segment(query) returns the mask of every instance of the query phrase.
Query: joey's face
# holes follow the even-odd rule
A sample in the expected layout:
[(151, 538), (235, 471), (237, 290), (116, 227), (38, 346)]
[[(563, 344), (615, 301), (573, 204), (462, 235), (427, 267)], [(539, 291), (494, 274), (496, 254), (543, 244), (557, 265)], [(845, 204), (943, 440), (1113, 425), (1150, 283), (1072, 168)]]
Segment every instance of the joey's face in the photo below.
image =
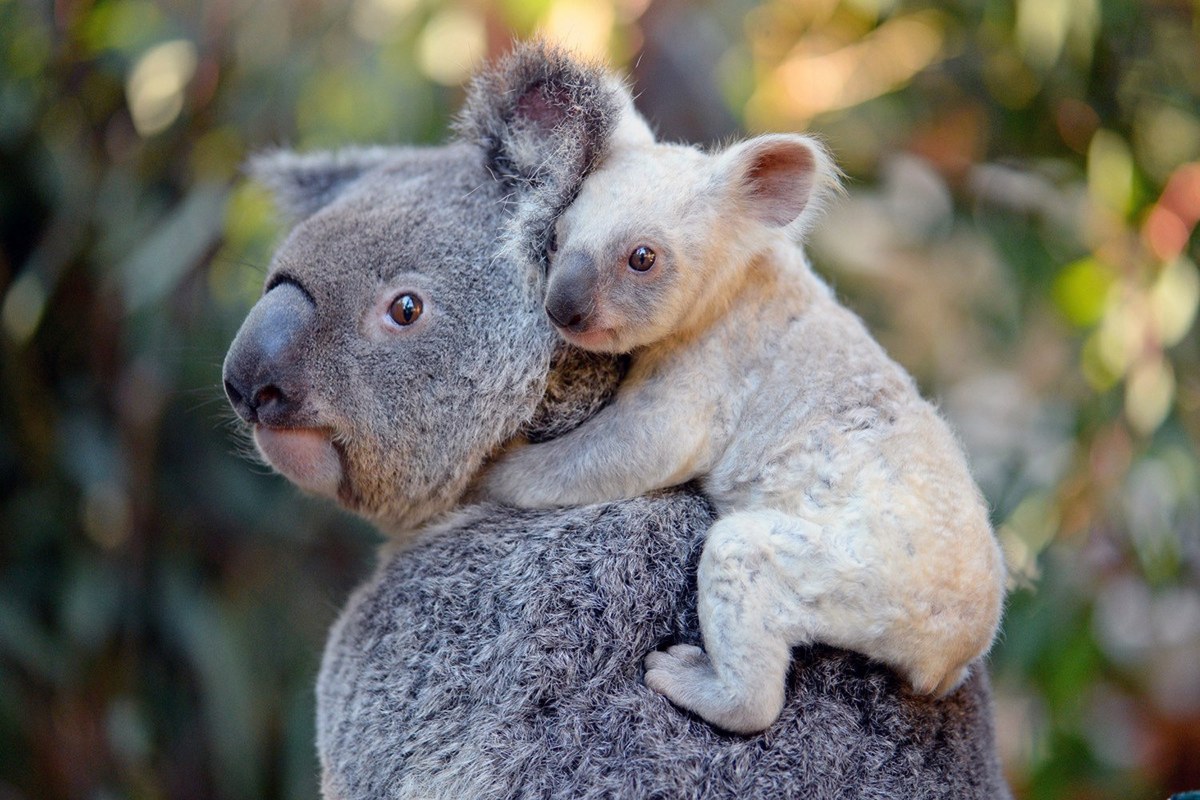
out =
[(236, 412), (250, 425), (258, 451), (273, 467), (307, 491), (334, 498), (389, 530), (406, 530), (453, 503), (488, 453), (513, 433), (538, 400), (554, 341), (537, 303), (528, 298), (512, 270), (492, 263), (491, 254), (502, 222), (498, 192), (479, 163), (458, 152), (447, 161), (379, 168), (364, 176), (335, 201), (299, 224), (281, 247), (270, 269), (263, 296), (251, 311), (229, 351), (224, 368), (225, 389)]
[(703, 281), (706, 259), (696, 257), (703, 247), (708, 208), (704, 194), (706, 156), (693, 149), (668, 145), (651, 145), (620, 150), (612, 154), (601, 168), (588, 177), (576, 199), (559, 220), (549, 250), (549, 268), (545, 303), (546, 313), (560, 334), (569, 342), (587, 350), (619, 353), (652, 343), (675, 330), (697, 285)]

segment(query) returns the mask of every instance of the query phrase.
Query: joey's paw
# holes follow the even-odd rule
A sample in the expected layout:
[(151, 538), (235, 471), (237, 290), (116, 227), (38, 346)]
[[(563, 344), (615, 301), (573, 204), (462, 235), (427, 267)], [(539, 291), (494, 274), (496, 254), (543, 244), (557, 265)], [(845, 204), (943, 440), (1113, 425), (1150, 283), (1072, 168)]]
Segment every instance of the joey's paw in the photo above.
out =
[(644, 682), (646, 686), (668, 698), (674, 704), (696, 714), (715, 727), (736, 733), (751, 734), (765, 730), (778, 718), (783, 702), (781, 685), (777, 690), (764, 690), (760, 687), (727, 686), (717, 674), (708, 656), (701, 648), (690, 645), (675, 645), (664, 651), (652, 652), (646, 656)]
[(531, 488), (526, 475), (510, 456), (495, 462), (481, 479), (478, 485), (479, 493), (482, 498), (498, 503), (519, 508), (540, 508), (547, 507)]
[(947, 671), (943, 669), (936, 671), (931, 670), (910, 675), (910, 681), (915, 692), (921, 694), (939, 698), (946, 696), (958, 688), (966, 679), (970, 673), (970, 665), (966, 667), (956, 667)]
[(950, 694), (961, 686), (970, 674), (970, 666), (959, 669), (953, 670), (943, 677), (932, 692), (935, 697), (943, 697)]
[(646, 656), (644, 663), (647, 673), (657, 668), (669, 670), (676, 663), (698, 668), (702, 667), (711, 671), (711, 665), (708, 657), (702, 648), (693, 645), (679, 644), (670, 647), (665, 651), (654, 651)]
[(646, 686), (665, 696), (674, 703), (690, 710), (694, 710), (698, 698), (717, 689), (718, 680), (708, 656), (701, 648), (691, 645), (679, 644), (662, 651), (649, 652), (644, 661), (645, 671), (643, 680)]

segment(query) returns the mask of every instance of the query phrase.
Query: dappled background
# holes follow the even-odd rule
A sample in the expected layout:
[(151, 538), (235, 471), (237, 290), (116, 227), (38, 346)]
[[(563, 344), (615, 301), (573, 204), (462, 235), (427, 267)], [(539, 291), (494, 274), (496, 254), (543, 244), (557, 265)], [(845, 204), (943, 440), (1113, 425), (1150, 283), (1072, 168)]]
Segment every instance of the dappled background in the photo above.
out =
[(267, 195), (237, 175), (247, 153), (280, 143), (304, 149), (368, 142), (439, 142), (462, 97), (460, 84), (481, 61), (538, 29), (628, 69), (640, 93), (639, 105), (664, 137), (707, 143), (745, 132), (812, 129), (825, 136), (848, 174), (849, 195), (828, 216), (811, 245), (817, 265), (952, 418), (967, 445), (1010, 561), (1014, 591), (993, 663), (999, 747), (1019, 798), (1156, 798), (1200, 784), (1200, 341), (1195, 329), (1200, 198), (1200, 6), (1186, 0), (764, 0), (500, 0), (0, 0), (0, 798), (315, 798), (312, 687), (325, 631), (348, 592), (370, 569), (374, 533), (246, 460), (218, 384), (223, 351), (258, 292), (278, 229)]

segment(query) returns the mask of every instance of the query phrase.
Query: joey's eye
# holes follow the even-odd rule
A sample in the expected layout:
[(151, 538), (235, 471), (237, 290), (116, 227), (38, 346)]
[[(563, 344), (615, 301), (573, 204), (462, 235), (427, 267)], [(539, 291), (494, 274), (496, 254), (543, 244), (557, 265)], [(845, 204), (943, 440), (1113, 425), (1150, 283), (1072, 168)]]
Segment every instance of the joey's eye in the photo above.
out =
[(401, 326), (409, 326), (420, 317), (423, 309), (423, 303), (417, 295), (410, 293), (405, 293), (396, 298), (389, 309), (389, 315), (394, 322)]
[(654, 264), (656, 257), (655, 252), (647, 246), (642, 245), (634, 249), (630, 255), (628, 261), (629, 267), (640, 272), (644, 272), (650, 269)]
[(546, 256), (553, 256), (557, 251), (558, 247), (557, 236), (557, 232), (556, 228), (551, 228), (546, 244)]

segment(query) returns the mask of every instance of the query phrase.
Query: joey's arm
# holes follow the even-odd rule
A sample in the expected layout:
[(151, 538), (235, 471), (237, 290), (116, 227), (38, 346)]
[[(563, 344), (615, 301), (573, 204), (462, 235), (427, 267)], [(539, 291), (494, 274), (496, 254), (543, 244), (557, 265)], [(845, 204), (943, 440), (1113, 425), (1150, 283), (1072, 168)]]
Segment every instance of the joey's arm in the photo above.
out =
[(709, 418), (685, 398), (674, 398), (667, 404), (645, 392), (620, 394), (616, 401), (582, 426), (557, 439), (517, 449), (496, 463), (484, 480), (483, 489), (493, 499), (521, 507), (538, 508), (579, 505), (636, 497), (648, 491), (684, 482), (703, 471), (711, 434)]

